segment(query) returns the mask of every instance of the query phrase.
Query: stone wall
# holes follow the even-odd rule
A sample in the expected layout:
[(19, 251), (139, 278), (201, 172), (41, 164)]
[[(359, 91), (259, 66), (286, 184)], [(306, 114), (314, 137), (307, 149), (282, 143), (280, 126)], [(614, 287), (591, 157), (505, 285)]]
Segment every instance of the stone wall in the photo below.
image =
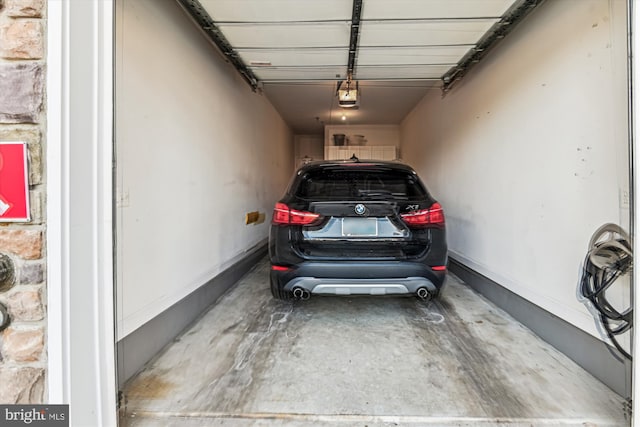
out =
[(0, 288), (0, 302), (7, 307), (11, 321), (9, 327), (0, 333), (0, 404), (27, 403), (43, 403), (45, 398), (46, 378), (46, 339), (45, 228), (44, 212), (45, 192), (43, 165), (44, 140), (46, 120), (44, 109), (46, 0), (0, 0), (0, 141), (25, 141), (28, 145), (29, 179), (31, 218), (29, 223), (0, 223), (0, 253), (9, 256), (15, 268), (14, 278), (9, 285)]

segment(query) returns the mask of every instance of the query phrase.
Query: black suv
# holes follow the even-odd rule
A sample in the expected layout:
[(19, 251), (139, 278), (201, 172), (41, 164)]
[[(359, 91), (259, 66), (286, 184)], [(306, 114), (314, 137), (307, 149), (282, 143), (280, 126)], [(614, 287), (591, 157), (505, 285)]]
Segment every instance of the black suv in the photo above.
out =
[(443, 285), (446, 273), (447, 249), (443, 209), (428, 192), (414, 170), (408, 166), (394, 162), (354, 160), (348, 161), (324, 161), (307, 164), (296, 172), (283, 198), (275, 205), (269, 239), (271, 293), (278, 299), (306, 299), (313, 295), (375, 295), (406, 294), (428, 299), (437, 296)]

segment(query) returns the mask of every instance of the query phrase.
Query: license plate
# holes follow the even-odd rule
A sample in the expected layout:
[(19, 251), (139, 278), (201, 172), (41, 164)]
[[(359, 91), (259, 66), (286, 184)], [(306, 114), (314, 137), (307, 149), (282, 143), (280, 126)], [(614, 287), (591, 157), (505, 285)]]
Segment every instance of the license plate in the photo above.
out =
[(378, 232), (377, 222), (377, 218), (342, 218), (342, 235), (350, 237), (366, 237), (377, 236)]

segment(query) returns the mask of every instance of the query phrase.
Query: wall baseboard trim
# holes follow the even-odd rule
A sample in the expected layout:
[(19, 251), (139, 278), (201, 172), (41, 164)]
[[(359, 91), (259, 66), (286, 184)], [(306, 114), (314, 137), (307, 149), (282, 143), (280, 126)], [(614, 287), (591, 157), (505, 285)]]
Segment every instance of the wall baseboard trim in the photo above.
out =
[(267, 243), (265, 242), (256, 246), (247, 252), (244, 257), (193, 292), (128, 335), (117, 343), (118, 379), (118, 390), (122, 390), (125, 382), (134, 376), (170, 342), (179, 335), (195, 321), (243, 276), (267, 254)]
[(607, 344), (558, 317), (514, 293), (455, 259), (449, 257), (449, 271), (456, 275), (469, 286), (505, 311), (544, 340), (563, 353), (596, 378), (620, 395), (627, 398), (631, 396), (631, 363), (627, 361), (623, 362), (615, 359), (609, 351)]

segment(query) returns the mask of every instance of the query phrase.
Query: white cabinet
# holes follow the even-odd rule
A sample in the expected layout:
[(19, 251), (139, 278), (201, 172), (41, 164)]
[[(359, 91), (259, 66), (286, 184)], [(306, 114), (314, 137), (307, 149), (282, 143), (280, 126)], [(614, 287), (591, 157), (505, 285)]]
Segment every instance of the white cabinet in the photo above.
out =
[(350, 158), (354, 155), (360, 159), (383, 160), (393, 160), (397, 159), (397, 152), (395, 146), (325, 146), (325, 160), (345, 160)]

